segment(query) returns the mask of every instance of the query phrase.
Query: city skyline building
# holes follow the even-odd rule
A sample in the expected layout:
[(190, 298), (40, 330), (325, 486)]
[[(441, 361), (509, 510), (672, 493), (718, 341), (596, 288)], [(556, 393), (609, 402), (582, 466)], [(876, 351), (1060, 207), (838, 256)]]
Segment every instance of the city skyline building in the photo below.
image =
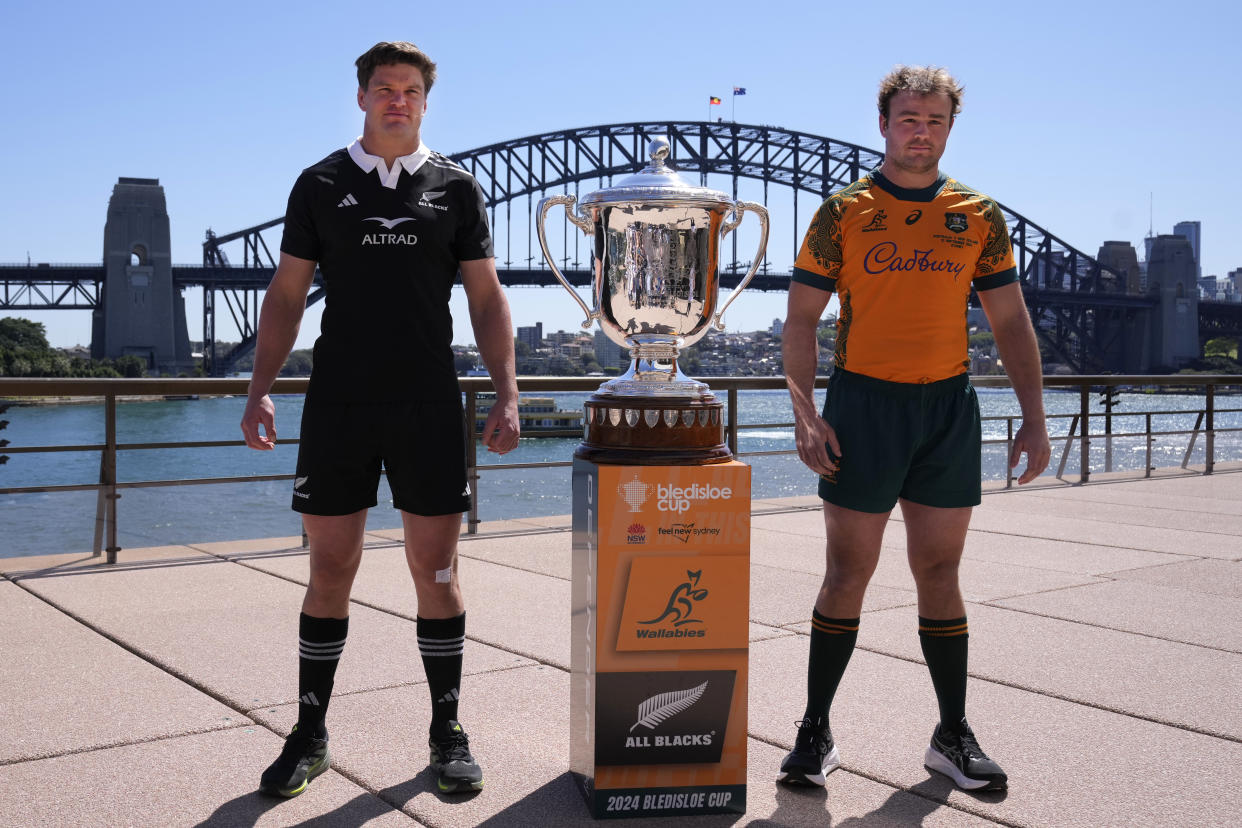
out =
[(1196, 263), (1196, 274), (1198, 278), (1203, 278), (1201, 250), (1201, 237), (1202, 233), (1201, 222), (1197, 220), (1179, 222), (1174, 225), (1173, 234), (1187, 239), (1190, 243)]

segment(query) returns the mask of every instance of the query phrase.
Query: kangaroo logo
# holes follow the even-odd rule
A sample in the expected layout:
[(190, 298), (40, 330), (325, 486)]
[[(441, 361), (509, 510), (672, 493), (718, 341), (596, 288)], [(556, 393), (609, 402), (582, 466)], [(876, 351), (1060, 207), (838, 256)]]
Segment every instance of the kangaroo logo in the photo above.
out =
[(680, 584), (675, 588), (669, 598), (664, 612), (659, 616), (650, 620), (637, 622), (646, 625), (650, 625), (660, 623), (671, 616), (673, 626), (678, 627), (688, 623), (703, 623), (701, 619), (691, 617), (695, 602), (702, 600), (708, 596), (708, 590), (698, 588), (702, 570), (696, 571), (687, 570), (688, 581)]

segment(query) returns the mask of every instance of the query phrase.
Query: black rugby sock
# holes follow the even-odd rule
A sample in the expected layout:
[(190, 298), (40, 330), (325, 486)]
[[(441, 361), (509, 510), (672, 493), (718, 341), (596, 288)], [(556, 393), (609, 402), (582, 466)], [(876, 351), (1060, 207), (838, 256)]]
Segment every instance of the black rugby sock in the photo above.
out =
[(966, 617), (944, 620), (934, 620), (918, 616), (921, 648), (930, 673), (937, 699), (941, 725), (956, 732), (965, 714), (967, 678), (968, 630)]
[(827, 729), (829, 725), (829, 711), (838, 686), (850, 659), (856, 642), (860, 619), (834, 619), (823, 616), (813, 609), (808, 666), (808, 700), (803, 719), (820, 724)]
[(321, 738), (325, 735), (324, 721), (334, 682), (334, 675), (347, 638), (348, 619), (318, 618), (301, 613), (299, 627), (299, 693), (298, 732)]
[(448, 721), (457, 719), (465, 635), (465, 612), (458, 616), (446, 619), (429, 619), (418, 616), (416, 624), (419, 647), (427, 678), (432, 702), (431, 733), (439, 733)]

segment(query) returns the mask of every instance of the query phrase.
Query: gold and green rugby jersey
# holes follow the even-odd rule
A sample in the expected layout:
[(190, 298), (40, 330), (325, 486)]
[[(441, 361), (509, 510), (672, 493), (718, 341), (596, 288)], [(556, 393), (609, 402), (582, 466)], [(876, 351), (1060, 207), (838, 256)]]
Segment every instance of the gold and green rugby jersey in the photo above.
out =
[(929, 188), (914, 190), (897, 187), (876, 170), (823, 201), (808, 230), (794, 266), (793, 281), (838, 294), (841, 303), (834, 364), (848, 371), (890, 381), (913, 383), (938, 381), (967, 371), (969, 365), (965, 316), (969, 292), (990, 290), (1018, 280), (1004, 214), (993, 200), (943, 175)]

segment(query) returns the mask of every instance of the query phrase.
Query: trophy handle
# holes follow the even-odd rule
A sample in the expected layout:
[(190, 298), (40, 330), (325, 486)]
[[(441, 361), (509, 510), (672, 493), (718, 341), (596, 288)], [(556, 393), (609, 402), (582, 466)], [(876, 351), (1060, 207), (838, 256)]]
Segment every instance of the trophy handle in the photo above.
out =
[(757, 203), (739, 201), (734, 205), (733, 218), (723, 224), (721, 240), (740, 224), (744, 213), (748, 211), (757, 215), (761, 226), (758, 249), (748, 273), (733, 291), (714, 317), (713, 323), (717, 330), (724, 331), (723, 315), (725, 311), (754, 277), (764, 257), (769, 233), (769, 214), (765, 207)]
[(553, 274), (579, 305), (587, 317), (581, 324), (582, 329), (588, 329), (600, 315), (598, 311), (592, 311), (580, 297), (558, 268), (547, 244), (545, 229), (546, 216), (549, 209), (558, 204), (564, 205), (567, 218), (585, 233), (589, 234), (593, 232), (593, 223), (589, 217), (578, 215), (570, 208), (576, 202), (576, 196), (568, 194), (561, 194), (542, 199), (538, 204), (537, 217), (537, 233), (543, 254)]

